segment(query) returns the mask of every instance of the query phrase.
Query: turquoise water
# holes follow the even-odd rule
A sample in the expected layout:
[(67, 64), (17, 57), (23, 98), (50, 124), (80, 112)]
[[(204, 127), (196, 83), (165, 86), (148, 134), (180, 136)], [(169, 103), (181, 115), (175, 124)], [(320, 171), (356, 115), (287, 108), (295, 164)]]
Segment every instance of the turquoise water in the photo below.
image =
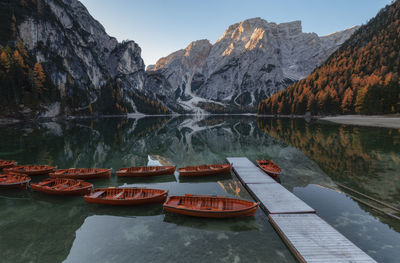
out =
[[(122, 167), (158, 162), (180, 166), (208, 163), (221, 163), (229, 156), (245, 156), (252, 160), (263, 158), (275, 160), (283, 169), (282, 184), (318, 211), (319, 215), (377, 260), (381, 262), (397, 262), (400, 255), (400, 226), (399, 222), (358, 202), (336, 184), (340, 183), (393, 205), (400, 206), (400, 131), (391, 129), (353, 127), (315, 121), (308, 123), (303, 120), (284, 119), (280, 120), (251, 117), (214, 117), (205, 118), (153, 117), (139, 119), (111, 118), (11, 125), (0, 127), (0, 159), (13, 159), (22, 164), (36, 163), (56, 165), (60, 168), (79, 167), (112, 167), (115, 171)], [(122, 208), (86, 204), (81, 197), (70, 198), (49, 196), (29, 191), (0, 191), (0, 262), (234, 262), (296, 262), (261, 210), (252, 218), (222, 220), (194, 218), (164, 213), (161, 205)], [(252, 199), (233, 175), (181, 181), (178, 175), (162, 176), (149, 179), (117, 178), (114, 173), (110, 179), (93, 180), (95, 187), (126, 185), (143, 186), (170, 190), (170, 194), (213, 194)], [(34, 177), (35, 182), (45, 177)]]

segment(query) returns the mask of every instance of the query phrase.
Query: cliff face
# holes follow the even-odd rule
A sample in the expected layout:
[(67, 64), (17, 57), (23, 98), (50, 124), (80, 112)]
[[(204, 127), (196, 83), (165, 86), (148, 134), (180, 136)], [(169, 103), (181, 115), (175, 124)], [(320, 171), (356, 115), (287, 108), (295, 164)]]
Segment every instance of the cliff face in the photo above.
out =
[[(145, 79), (144, 63), (141, 57), (141, 48), (133, 41), (120, 43), (114, 38), (108, 35), (102, 25), (93, 18), (78, 0), (33, 0), (31, 1), (7, 1), (1, 5), (2, 11), (12, 8), (17, 10), (17, 15), (11, 18), (10, 27), (17, 29), (9, 34), (2, 35), (1, 43), (11, 44), (19, 39), (36, 62), (40, 63), (43, 67), (47, 77), (55, 87), (57, 95), (45, 101), (39, 98), (40, 105), (36, 105), (34, 114), (40, 114), (47, 117), (59, 114), (89, 114), (95, 112), (108, 114), (115, 113), (140, 112), (138, 104), (145, 104), (150, 102), (143, 100), (147, 95), (143, 90)], [(11, 99), (20, 104), (24, 104), (24, 99), (20, 96)], [(104, 108), (104, 100), (108, 100), (108, 106)]]
[(186, 49), (180, 50), (160, 59), (155, 65), (148, 67), (147, 72), (149, 76), (158, 79), (157, 85), (146, 85), (146, 88), (162, 95), (169, 102), (174, 100), (186, 108), (201, 111), (197, 106), (202, 102), (208, 103), (212, 102), (218, 105), (255, 106), (261, 99), (285, 88), (296, 81), (307, 76), (331, 54), (355, 31), (357, 27), (352, 28), (326, 36), (320, 37), (314, 33), (303, 33), (300, 21), (278, 24), (268, 22), (260, 18), (253, 18), (230, 26), (220, 38), (212, 45), (206, 40), (193, 41)]

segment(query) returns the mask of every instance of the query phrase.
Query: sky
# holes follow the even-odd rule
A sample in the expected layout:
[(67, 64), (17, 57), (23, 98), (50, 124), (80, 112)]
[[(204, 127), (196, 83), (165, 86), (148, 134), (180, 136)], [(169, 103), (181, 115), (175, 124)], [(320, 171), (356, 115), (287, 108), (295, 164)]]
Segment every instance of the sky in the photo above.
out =
[(142, 57), (146, 65), (155, 64), (158, 59), (166, 56), (173, 52), (186, 47), (190, 42), (201, 39), (208, 39), (213, 44), (223, 33), (229, 25), (254, 17), (260, 17), (270, 22), (282, 23), (298, 20), (302, 21), (303, 32), (314, 32), (321, 36), (345, 29), (355, 25), (365, 24), (370, 19), (375, 16), (380, 9), (391, 2), (391, 0), (248, 0), (103, 0), (80, 0), (87, 8), (92, 16), (104, 26), (108, 34), (115, 37), (120, 41), (127, 40), (134, 40), (142, 48)]

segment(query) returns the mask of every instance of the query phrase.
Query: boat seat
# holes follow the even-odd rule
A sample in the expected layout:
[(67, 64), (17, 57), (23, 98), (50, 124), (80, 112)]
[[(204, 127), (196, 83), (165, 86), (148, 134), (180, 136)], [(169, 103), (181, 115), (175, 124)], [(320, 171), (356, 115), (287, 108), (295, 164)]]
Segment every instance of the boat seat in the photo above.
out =
[(70, 186), (70, 188), (73, 188), (78, 187), (82, 184), (79, 182), (75, 184)]
[(223, 210), (224, 204), (222, 200), (221, 199), (218, 203), (218, 210)]
[(62, 184), (64, 185), (61, 184), (53, 186), (55, 190), (56, 189), (57, 190), (65, 188), (69, 188), (69, 186), (64, 184)]
[(201, 201), (197, 203), (196, 207), (197, 209), (201, 209), (201, 207), (203, 203), (202, 199)]
[(140, 190), (135, 196), (134, 194), (134, 198), (139, 198), (143, 193), (144, 192)]
[(113, 196), (113, 199), (117, 199), (123, 196), (124, 195), (124, 191), (121, 192)]
[(97, 198), (101, 196), (101, 195), (105, 193), (105, 191), (99, 191), (94, 193), (89, 197), (96, 198)]

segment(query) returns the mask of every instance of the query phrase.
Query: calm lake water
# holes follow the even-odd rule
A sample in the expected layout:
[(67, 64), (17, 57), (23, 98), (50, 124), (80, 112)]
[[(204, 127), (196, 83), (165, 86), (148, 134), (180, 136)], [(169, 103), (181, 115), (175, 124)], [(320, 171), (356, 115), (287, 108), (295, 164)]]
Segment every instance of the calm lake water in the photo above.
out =
[[(379, 262), (398, 262), (400, 257), (400, 222), (363, 204), (359, 200), (370, 201), (339, 186), (341, 184), (400, 208), (400, 130), (339, 125), (318, 121), (307, 122), (303, 120), (213, 116), (204, 118), (196, 117), (153, 117), (137, 119), (117, 118), (0, 126), (0, 159), (15, 159), (21, 164), (56, 164), (59, 168), (80, 167), (114, 168), (114, 172), (123, 166), (146, 165), (157, 162), (182, 166), (209, 163), (221, 163), (229, 156), (245, 156), (254, 161), (258, 158), (272, 159), (283, 168), (282, 184), (316, 210), (319, 215)], [(81, 197), (53, 197), (30, 191), (0, 191), (0, 262), (295, 262), (294, 258), (274, 230), (261, 210), (252, 218), (221, 220), (194, 218), (164, 213), (161, 205), (122, 208), (86, 204)], [(113, 174), (110, 179), (92, 180), (96, 187), (127, 185), (151, 187), (170, 190), (170, 194), (215, 194), (252, 200), (233, 174), (192, 180), (181, 180), (178, 175), (162, 176), (146, 179), (119, 179)], [(34, 177), (32, 181), (40, 181), (46, 177)], [(384, 208), (389, 213), (397, 212)]]

